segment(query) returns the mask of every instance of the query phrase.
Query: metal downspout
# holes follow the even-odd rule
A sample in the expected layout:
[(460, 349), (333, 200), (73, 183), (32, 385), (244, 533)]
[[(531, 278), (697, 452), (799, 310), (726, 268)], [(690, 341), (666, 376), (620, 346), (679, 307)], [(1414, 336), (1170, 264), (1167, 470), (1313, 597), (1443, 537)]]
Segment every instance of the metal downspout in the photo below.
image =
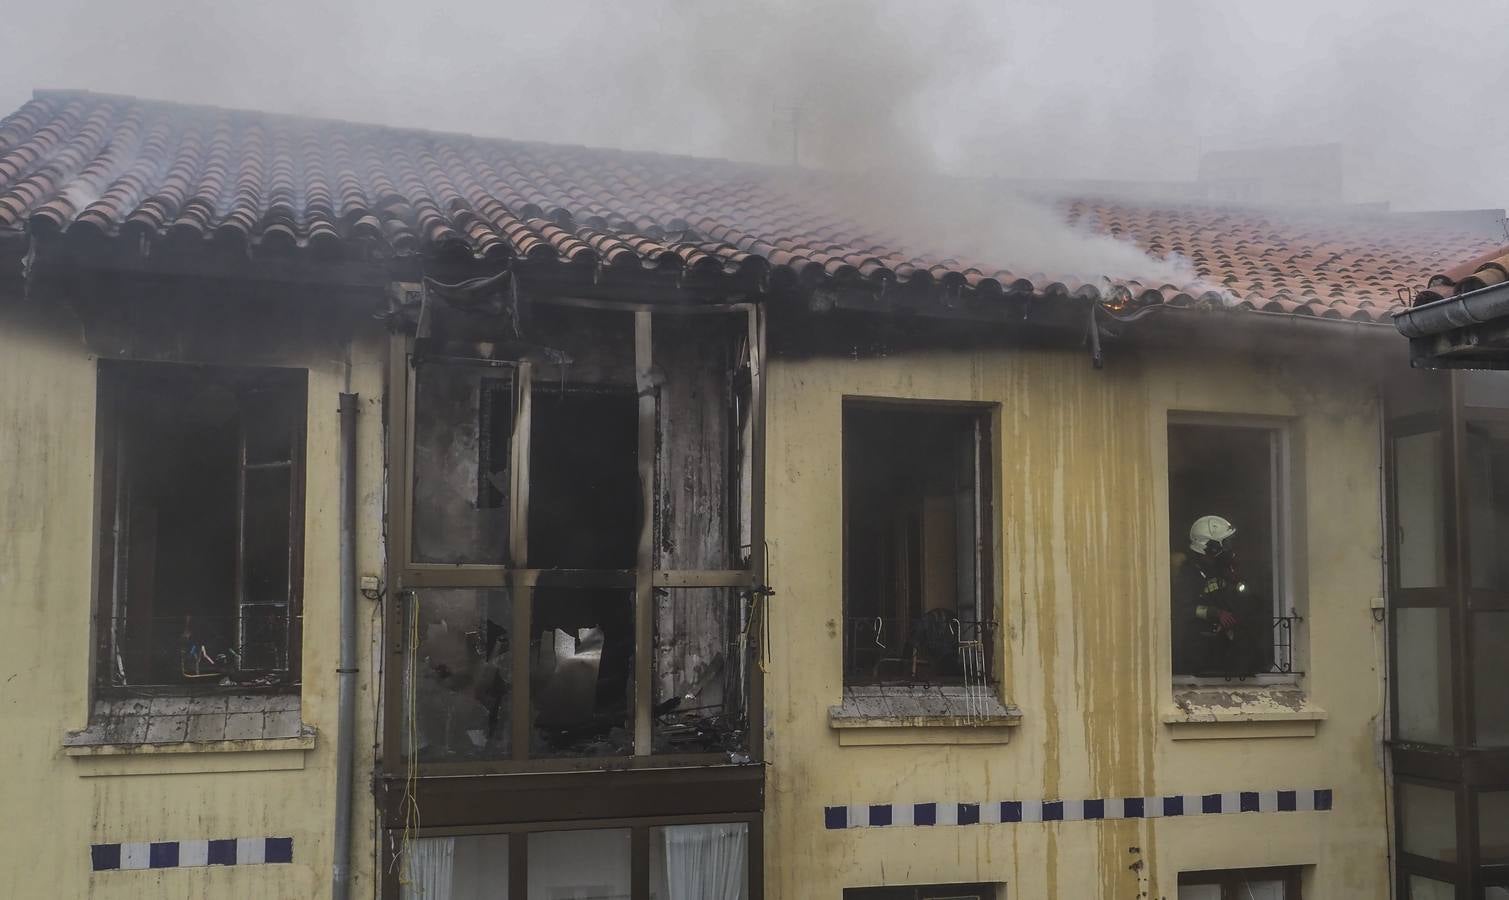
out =
[(356, 605), (356, 471), (357, 451), (356, 438), (357, 394), (342, 392), (339, 401), (341, 458), (339, 479), (340, 503), (340, 561), (339, 578), (340, 612), (340, 657), (337, 671), (339, 688), (336, 757), (336, 802), (332, 878), (332, 900), (348, 900), (350, 893), (350, 861), (352, 792), (355, 738), (355, 704), (357, 665)]

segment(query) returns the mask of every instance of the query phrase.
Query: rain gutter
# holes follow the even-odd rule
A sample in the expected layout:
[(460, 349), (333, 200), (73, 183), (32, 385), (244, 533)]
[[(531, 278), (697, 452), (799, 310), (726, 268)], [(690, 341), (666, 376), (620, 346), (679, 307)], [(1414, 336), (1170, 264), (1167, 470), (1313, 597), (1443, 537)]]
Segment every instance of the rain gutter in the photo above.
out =
[(1483, 288), (1453, 297), (1434, 301), (1394, 313), (1394, 325), (1401, 334), (1412, 339), (1429, 337), (1453, 330), (1487, 323), (1494, 320), (1509, 320), (1509, 282)]

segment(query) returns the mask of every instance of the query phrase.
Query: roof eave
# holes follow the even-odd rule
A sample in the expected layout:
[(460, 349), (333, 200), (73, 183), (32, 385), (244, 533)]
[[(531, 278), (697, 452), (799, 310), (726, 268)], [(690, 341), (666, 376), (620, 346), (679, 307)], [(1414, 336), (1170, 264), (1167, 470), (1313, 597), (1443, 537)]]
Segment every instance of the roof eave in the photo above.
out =
[(1485, 324), (1500, 319), (1509, 319), (1509, 281), (1451, 297), (1445, 298), (1402, 310), (1393, 314), (1394, 325), (1401, 334), (1412, 339), (1428, 337), (1453, 330)]

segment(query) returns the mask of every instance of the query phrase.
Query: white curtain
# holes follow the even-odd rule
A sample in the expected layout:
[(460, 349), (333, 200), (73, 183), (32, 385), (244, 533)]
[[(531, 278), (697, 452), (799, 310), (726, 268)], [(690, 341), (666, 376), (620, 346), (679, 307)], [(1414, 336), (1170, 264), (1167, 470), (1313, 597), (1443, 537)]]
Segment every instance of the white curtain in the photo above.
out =
[(665, 855), (667, 900), (747, 900), (747, 824), (716, 824), (664, 827), (661, 831)]
[(411, 841), (401, 883), (401, 900), (452, 900), (452, 887), (455, 859), (455, 838), (449, 837), (418, 838)]

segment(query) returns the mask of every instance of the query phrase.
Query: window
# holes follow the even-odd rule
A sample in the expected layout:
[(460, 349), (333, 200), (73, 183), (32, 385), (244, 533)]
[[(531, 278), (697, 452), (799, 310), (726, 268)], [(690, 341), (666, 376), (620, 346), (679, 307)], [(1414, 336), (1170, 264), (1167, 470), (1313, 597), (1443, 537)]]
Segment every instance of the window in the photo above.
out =
[[(505, 900), (512, 895), (535, 900), (628, 900), (633, 896), (646, 896), (653, 900), (749, 900), (749, 826), (748, 822), (544, 831), (522, 834), (493, 834), (410, 838), (399, 879), (401, 900)], [(634, 878), (642, 877), (641, 892), (635, 890)]]
[(844, 900), (1005, 900), (1004, 886), (996, 884), (974, 883), (966, 884), (856, 888), (846, 888), (843, 894)]
[(561, 831), (536, 833), (528, 835), (528, 900), (631, 900), (631, 832), (627, 829)]
[(1172, 660), (1174, 676), (1232, 679), (1295, 672), (1295, 616), (1287, 574), (1288, 514), (1288, 439), (1284, 427), (1263, 422), (1175, 418), (1168, 426)]
[(992, 672), (993, 611), (991, 546), (993, 531), (989, 486), (989, 414), (979, 409), (942, 404), (912, 405), (847, 400), (843, 413), (843, 490), (845, 509), (845, 684), (904, 683), (985, 683)]
[(1401, 897), (1509, 899), (1509, 797), (1502, 768), (1509, 737), (1509, 696), (1502, 662), (1509, 649), (1509, 572), (1502, 549), (1509, 534), (1509, 392), (1506, 372), (1455, 371), (1398, 373), (1390, 383), (1387, 458), (1391, 719), (1395, 723), (1391, 752), (1396, 788), (1397, 887)]
[(1444, 862), (1453, 862), (1458, 859), (1457, 842), (1456, 793), (1451, 785), (1436, 786), (1404, 781), (1398, 783), (1398, 813), (1401, 824), (1401, 849), (1406, 854)]
[(406, 644), (400, 696), (404, 698), (402, 750), (428, 763), (714, 753), (748, 759), (754, 651), (753, 377), (745, 312), (664, 314), (540, 304), (526, 306), (513, 340), (481, 343), (422, 341), (412, 353), (407, 399), (410, 436), (407, 559), (402, 567)]
[(1178, 900), (1301, 900), (1301, 876), (1299, 867), (1276, 867), (1233, 870), (1218, 870), (1195, 872), (1180, 872), (1178, 879)]
[[(1479, 408), (1465, 423), (1465, 474), (1464, 499), (1468, 566), (1469, 638), (1473, 702), (1472, 717), (1475, 746), (1509, 748), (1509, 679), (1502, 678), (1503, 662), (1509, 652), (1509, 554), (1502, 551), (1509, 539), (1509, 410)], [(1501, 382), (1499, 403), (1504, 404)]]
[(104, 361), (99, 370), (100, 517), (96, 681), (103, 692), (129, 692), (135, 689), (286, 688), (299, 684), (306, 375), (302, 371)]

